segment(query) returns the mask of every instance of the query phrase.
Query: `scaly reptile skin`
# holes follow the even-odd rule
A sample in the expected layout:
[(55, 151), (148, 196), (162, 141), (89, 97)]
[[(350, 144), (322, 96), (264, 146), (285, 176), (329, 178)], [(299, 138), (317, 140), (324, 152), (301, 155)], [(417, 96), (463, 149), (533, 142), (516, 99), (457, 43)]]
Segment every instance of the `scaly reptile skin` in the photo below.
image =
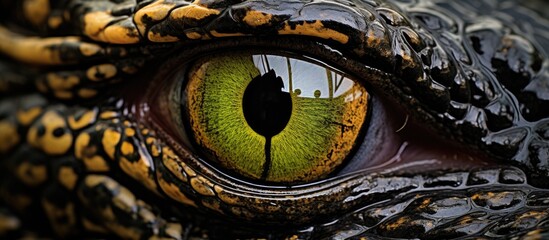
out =
[[(0, 205), (0, 236), (10, 238), (25, 236), (54, 236), (68, 238), (87, 236), (116, 236), (129, 239), (166, 238), (279, 238), (302, 239), (343, 238), (453, 238), (467, 236), (486, 238), (514, 237), (549, 238), (549, 20), (539, 15), (548, 13), (549, 5), (540, 1), (531, 3), (528, 10), (516, 1), (337, 0), (310, 1), (128, 0), (24, 0), (20, 1), (0, 1)], [(444, 171), (356, 173), (310, 184), (286, 188), (253, 185), (221, 174), (171, 138), (146, 110), (133, 108), (135, 96), (144, 92), (141, 84), (160, 79), (156, 75), (171, 68), (168, 59), (241, 46), (278, 48), (328, 58), (362, 78), (365, 84), (385, 98), (399, 102), (414, 121), (423, 123), (430, 131), (450, 137), (458, 144), (484, 152), (500, 165), (471, 169), (452, 168)]]

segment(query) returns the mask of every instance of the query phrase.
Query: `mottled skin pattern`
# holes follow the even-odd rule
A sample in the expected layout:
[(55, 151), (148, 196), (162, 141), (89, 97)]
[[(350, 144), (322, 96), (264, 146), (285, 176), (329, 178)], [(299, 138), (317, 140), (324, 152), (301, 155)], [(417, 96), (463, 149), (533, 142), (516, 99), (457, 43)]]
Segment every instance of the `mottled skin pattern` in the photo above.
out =
[[(135, 1), (25, 0), (21, 1), (0, 1), (0, 205), (0, 235), (8, 238), (26, 236), (114, 236), (131, 239), (164, 238), (213, 238), (246, 237), (306, 239), (357, 237), (374, 238), (449, 238), (467, 236), (486, 238), (512, 237), (549, 238), (549, 21), (512, 1), (342, 1), (219, 1), (139, 0)], [(260, 187), (225, 177), (168, 136), (160, 126), (131, 105), (119, 90), (140, 91), (131, 86), (146, 73), (162, 71), (154, 63), (163, 62), (176, 50), (177, 54), (199, 54), (203, 49), (216, 50), (243, 45), (267, 45), (304, 53), (306, 45), (320, 50), (313, 54), (326, 55), (350, 62), (356, 75), (364, 74), (366, 84), (403, 105), (415, 120), (424, 122), (433, 132), (446, 135), (465, 146), (483, 151), (502, 165), (483, 169), (461, 169), (416, 173), (358, 173), (317, 183), (291, 188)], [(294, 46), (282, 46), (263, 40), (275, 38), (296, 42)], [(541, 14), (548, 6), (540, 2), (536, 7)]]

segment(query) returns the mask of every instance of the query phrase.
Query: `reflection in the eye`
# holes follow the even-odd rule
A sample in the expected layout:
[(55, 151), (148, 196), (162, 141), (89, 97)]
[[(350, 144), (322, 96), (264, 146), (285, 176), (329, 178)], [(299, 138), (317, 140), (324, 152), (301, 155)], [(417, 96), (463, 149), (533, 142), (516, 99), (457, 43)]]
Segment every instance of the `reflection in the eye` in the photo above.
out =
[[(311, 98), (336, 98), (348, 92), (353, 86), (354, 82), (348, 78), (337, 72), (320, 65), (284, 56), (270, 55), (260, 54), (262, 55), (253, 55), (253, 61), (262, 75), (266, 73), (271, 69), (277, 69), (277, 75), (282, 77), (284, 84), (283, 91), (287, 92), (294, 93), (300, 97)], [(347, 101), (354, 99), (353, 95), (349, 95)], [(298, 69), (298, 71), (292, 71), (292, 69)], [(356, 93), (361, 95), (361, 92)]]

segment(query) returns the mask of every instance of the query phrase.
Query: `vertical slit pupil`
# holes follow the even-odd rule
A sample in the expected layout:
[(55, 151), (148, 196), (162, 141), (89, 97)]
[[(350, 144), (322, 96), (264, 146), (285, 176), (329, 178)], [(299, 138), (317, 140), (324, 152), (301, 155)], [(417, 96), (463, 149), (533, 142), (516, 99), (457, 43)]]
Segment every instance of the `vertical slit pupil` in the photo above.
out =
[(265, 161), (262, 174), (261, 179), (265, 180), (269, 173), (271, 166), (271, 138), (281, 132), (286, 126), (290, 119), (292, 108), (292, 102), (290, 93), (284, 92), (282, 90), (284, 86), (282, 78), (276, 75), (274, 70), (270, 69), (267, 73), (254, 77), (245, 90), (243, 98), (243, 110), (246, 121), (255, 132), (265, 137)]
[(282, 91), (284, 84), (282, 78), (276, 75), (274, 70), (270, 69), (267, 73), (254, 77), (245, 90), (243, 97), (243, 110), (246, 121), (254, 131), (268, 139), (280, 133), (286, 126), (290, 118), (292, 110), (292, 102), (290, 93)]

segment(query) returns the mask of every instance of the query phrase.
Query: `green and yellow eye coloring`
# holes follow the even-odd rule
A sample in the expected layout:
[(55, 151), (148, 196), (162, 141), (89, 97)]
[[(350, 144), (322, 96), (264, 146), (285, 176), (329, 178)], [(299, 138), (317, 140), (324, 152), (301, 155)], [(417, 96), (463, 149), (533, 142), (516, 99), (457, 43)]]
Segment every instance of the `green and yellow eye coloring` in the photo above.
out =
[(313, 181), (326, 176), (335, 170), (347, 157), (354, 147), (366, 118), (368, 98), (368, 93), (362, 85), (322, 63), (299, 59), (295, 57), (269, 54), (241, 53), (234, 52), (207, 56), (195, 61), (190, 68), (187, 75), (188, 81), (183, 98), (191, 132), (198, 149), (215, 163), (231, 171), (254, 180), (278, 183), (296, 183)]

